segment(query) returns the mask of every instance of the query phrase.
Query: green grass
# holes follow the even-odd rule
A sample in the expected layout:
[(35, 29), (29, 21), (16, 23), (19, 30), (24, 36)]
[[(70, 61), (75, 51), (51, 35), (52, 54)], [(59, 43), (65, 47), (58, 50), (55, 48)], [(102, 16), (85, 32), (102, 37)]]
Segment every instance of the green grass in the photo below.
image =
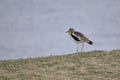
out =
[(10, 60), (1, 60), (0, 63), (0, 80), (120, 80), (120, 50), (114, 50), (112, 51), (95, 51), (78, 53), (68, 54), (70, 55), (54, 56), (45, 57), (35, 58), (24, 59)]

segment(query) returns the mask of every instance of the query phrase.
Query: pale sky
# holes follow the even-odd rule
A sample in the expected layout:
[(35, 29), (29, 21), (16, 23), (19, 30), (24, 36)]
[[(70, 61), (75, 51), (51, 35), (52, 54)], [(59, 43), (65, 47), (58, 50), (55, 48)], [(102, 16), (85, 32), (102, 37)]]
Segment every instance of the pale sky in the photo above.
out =
[(94, 44), (93, 46), (87, 44), (86, 43), (83, 51), (102, 50), (107, 50), (120, 49), (120, 0), (0, 0), (0, 59), (15, 59), (20, 58), (37, 57), (53, 55), (61, 55), (65, 54), (74, 53), (75, 51), (75, 44), (65, 32), (71, 27), (81, 32), (95, 43)]

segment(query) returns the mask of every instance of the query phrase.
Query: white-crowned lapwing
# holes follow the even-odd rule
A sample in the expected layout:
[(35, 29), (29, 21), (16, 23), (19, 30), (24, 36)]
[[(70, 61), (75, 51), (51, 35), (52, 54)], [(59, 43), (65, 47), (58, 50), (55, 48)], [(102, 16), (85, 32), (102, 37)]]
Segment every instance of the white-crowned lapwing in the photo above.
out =
[(78, 44), (81, 43), (82, 43), (81, 52), (84, 46), (84, 43), (87, 43), (91, 45), (94, 43), (86, 37), (80, 32), (76, 31), (72, 28), (71, 28), (67, 31), (65, 32), (69, 34), (67, 35), (70, 35), (76, 43), (76, 52), (78, 52)]

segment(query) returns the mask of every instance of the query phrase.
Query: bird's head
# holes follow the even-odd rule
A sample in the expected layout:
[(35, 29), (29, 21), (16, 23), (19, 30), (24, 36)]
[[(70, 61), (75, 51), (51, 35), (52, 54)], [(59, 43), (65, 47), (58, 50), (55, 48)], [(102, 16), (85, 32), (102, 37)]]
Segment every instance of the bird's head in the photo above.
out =
[(71, 35), (74, 31), (74, 30), (75, 29), (71, 28), (67, 31), (65, 32), (69, 34), (67, 35)]

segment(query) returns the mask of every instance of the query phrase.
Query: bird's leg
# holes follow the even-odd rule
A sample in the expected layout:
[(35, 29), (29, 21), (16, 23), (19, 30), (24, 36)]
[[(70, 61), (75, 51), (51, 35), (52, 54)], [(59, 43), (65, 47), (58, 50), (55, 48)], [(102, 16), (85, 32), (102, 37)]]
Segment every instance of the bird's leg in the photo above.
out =
[(82, 52), (84, 45), (84, 43), (82, 43), (81, 49), (81, 53)]
[(78, 44), (76, 44), (76, 53), (78, 53)]

